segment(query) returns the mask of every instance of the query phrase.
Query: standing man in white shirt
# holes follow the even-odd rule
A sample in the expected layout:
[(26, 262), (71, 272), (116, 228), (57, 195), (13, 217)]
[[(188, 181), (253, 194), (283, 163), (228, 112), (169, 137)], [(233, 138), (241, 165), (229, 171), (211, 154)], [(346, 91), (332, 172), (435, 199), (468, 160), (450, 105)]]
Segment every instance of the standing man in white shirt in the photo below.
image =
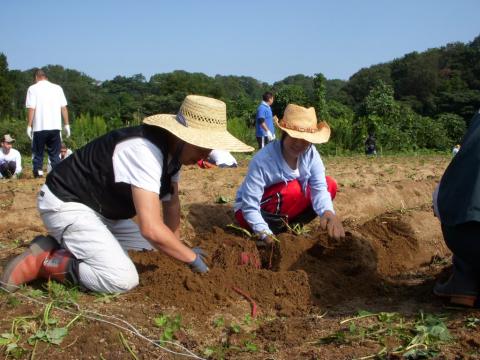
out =
[(63, 90), (60, 86), (49, 82), (44, 71), (39, 68), (34, 74), (35, 84), (30, 86), (27, 92), (26, 101), (26, 107), (28, 110), (28, 119), (27, 134), (32, 141), (33, 167), (33, 173), (34, 177), (43, 177), (43, 161), (44, 149), (46, 145), (51, 164), (53, 169), (60, 161), (59, 157), (61, 145), (61, 121), (63, 116), (64, 128), (67, 139), (70, 135), (70, 130), (67, 103)]
[(8, 133), (2, 137), (0, 156), (0, 178), (10, 178), (15, 175), (16, 176), (21, 173), (22, 169), (21, 162), (21, 156), (18, 150), (12, 148), (13, 144), (15, 141)]

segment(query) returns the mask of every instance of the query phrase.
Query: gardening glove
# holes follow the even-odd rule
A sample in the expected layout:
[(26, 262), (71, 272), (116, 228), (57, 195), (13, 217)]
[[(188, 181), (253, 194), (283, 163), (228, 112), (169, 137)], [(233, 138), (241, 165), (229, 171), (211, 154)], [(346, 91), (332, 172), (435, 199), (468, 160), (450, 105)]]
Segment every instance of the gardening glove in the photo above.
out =
[(332, 212), (327, 210), (320, 218), (320, 225), (323, 230), (327, 229), (329, 237), (337, 241), (341, 240), (345, 238), (345, 232), (342, 224), (339, 218)]
[(265, 233), (261, 235), (260, 239), (256, 241), (256, 243), (257, 247), (262, 248), (272, 244), (274, 240), (273, 239), (273, 234), (265, 234)]
[(29, 140), (33, 140), (33, 136), (32, 127), (30, 126), (28, 126), (26, 132), (27, 136), (31, 139)]
[(275, 135), (271, 133), (273, 132), (269, 131), (271, 130), (267, 130), (267, 135), (268, 141), (273, 141), (275, 139)]
[(65, 124), (67, 125), (64, 125), (64, 129), (66, 136), (66, 138), (69, 138), (71, 136), (71, 132), (69, 124)]
[(205, 262), (206, 254), (201, 248), (197, 247), (196, 247), (191, 250), (196, 254), (196, 257), (194, 261), (188, 264), (193, 272), (201, 273), (205, 273), (209, 271), (209, 269)]

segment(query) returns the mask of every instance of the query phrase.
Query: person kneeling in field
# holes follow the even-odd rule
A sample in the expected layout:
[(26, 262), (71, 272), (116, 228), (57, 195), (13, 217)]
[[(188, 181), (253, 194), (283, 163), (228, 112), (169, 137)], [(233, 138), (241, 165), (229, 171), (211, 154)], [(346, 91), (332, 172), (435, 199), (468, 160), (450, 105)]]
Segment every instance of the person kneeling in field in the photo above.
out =
[[(52, 278), (61, 282), (67, 281), (93, 291), (109, 293), (126, 292), (139, 284), (139, 277), (134, 265), (128, 255), (127, 250), (157, 249), (189, 265), (194, 272), (204, 273), (209, 270), (205, 263), (203, 249), (186, 247), (180, 237), (180, 202), (178, 192), (179, 172), (181, 165), (194, 164), (200, 159), (205, 158), (214, 147), (238, 152), (254, 151), (252, 147), (246, 145), (226, 131), (226, 106), (224, 102), (201, 96), (189, 95), (184, 100), (177, 115), (160, 114), (147, 117), (140, 126), (115, 130), (89, 143), (58, 164), (48, 175), (38, 197), (38, 210), (50, 236), (37, 236), (26, 252), (18, 256), (7, 265), (1, 279), (2, 285), (10, 291), (16, 290), (18, 286), (38, 278)], [(131, 218), (137, 215), (138, 226)], [(163, 219), (160, 215), (163, 206)]]
[(294, 104), (290, 104), (286, 107), (283, 119), (279, 121), (275, 117), (275, 123), (282, 131), (281, 139), (271, 142), (254, 156), (249, 166), (248, 172), (236, 195), (235, 208), (235, 216), (240, 226), (254, 232), (259, 238), (258, 245), (263, 246), (272, 242), (272, 234), (276, 234), (287, 230), (287, 223), (307, 223), (319, 215), (321, 227), (328, 230), (329, 236), (337, 240), (346, 236), (341, 222), (334, 212), (332, 200), (335, 196), (337, 186), (335, 180), (325, 176), (325, 168), (318, 152), (312, 144), (320, 144), (328, 141), (330, 134), (330, 127), (324, 121), (318, 124), (314, 108), (305, 108)]
[(471, 307), (480, 305), (479, 297), (480, 291), (480, 171), (479, 155), (480, 151), (480, 111), (470, 121), (470, 127), (464, 137), (460, 151), (455, 155), (445, 171), (434, 194), (434, 209), (436, 216), (440, 219), (443, 236), (446, 244), (453, 254), (453, 273), (446, 283), (436, 283), (433, 292), (438, 296), (447, 298), (451, 303)]

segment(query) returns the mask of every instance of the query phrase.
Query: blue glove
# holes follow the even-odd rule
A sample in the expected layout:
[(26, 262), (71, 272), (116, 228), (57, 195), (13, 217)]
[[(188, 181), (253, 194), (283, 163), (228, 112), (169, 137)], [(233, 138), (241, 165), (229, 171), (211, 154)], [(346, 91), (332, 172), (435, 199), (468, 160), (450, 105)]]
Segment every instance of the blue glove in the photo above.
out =
[(206, 254), (201, 248), (197, 247), (196, 247), (191, 250), (196, 254), (196, 257), (194, 261), (190, 263), (189, 264), (189, 265), (193, 272), (204, 273), (208, 272), (209, 270), (208, 266), (206, 265), (204, 261), (206, 256)]

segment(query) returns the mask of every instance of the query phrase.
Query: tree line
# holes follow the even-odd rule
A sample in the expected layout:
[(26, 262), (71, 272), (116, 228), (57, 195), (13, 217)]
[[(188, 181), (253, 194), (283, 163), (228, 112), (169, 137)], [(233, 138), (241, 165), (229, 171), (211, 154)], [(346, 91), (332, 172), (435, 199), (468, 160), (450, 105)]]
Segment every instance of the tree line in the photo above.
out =
[[(256, 108), (264, 91), (271, 91), (276, 95), (272, 110), (280, 119), (288, 102), (316, 108), (318, 118), (327, 121), (332, 129), (332, 140), (319, 148), (324, 153), (341, 153), (362, 150), (367, 133), (375, 133), (379, 146), (386, 151), (403, 151), (425, 149), (444, 151), (460, 141), (471, 117), (480, 106), (480, 35), (473, 40), (467, 44), (459, 42), (421, 52), (413, 52), (394, 60), (359, 70), (346, 81), (336, 79), (328, 80), (320, 73), (310, 76), (300, 74), (289, 76), (271, 85), (248, 76), (208, 76), (202, 73), (191, 73), (180, 70), (152, 75), (148, 80), (141, 74), (130, 76), (117, 76), (111, 80), (101, 82), (84, 73), (57, 65), (48, 65), (42, 68), (48, 74), (49, 80), (62, 86), (68, 100), (73, 132), (70, 146), (75, 148), (112, 129), (139, 123), (143, 117), (157, 113), (176, 113), (186, 94), (197, 94), (219, 98), (227, 103), (230, 131), (250, 144), (255, 144), (253, 127)], [(7, 55), (0, 53), (0, 132), (10, 132), (18, 138), (18, 148), (28, 153), (30, 147), (25, 134), (26, 114), (24, 105), (27, 88), (32, 84), (34, 68), (24, 71), (8, 69)]]

